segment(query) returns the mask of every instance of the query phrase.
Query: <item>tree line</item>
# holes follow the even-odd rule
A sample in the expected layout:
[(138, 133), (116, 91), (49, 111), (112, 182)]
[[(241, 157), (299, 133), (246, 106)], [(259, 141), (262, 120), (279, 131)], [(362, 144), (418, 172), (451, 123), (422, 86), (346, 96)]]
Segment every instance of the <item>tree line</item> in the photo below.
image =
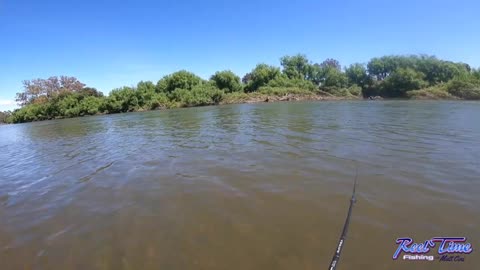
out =
[(292, 56), (285, 56), (280, 59), (280, 67), (263, 64), (259, 64), (242, 78), (228, 70), (216, 72), (207, 81), (190, 72), (182, 70), (163, 77), (156, 83), (149, 81), (141, 81), (134, 87), (126, 86), (112, 90), (106, 97), (95, 88), (88, 87), (76, 78), (64, 76), (45, 79), (28, 80), (23, 82), (23, 91), (17, 93), (16, 100), (21, 107), (11, 112), (0, 112), (0, 123), (16, 123), (90, 115), (152, 110), (164, 108), (200, 106), (218, 104), (226, 100), (246, 100), (250, 97), (258, 94), (273, 95), (300, 94), (336, 96), (351, 98), (378, 96), (388, 98), (473, 99), (480, 99), (480, 69), (475, 69), (464, 63), (457, 63), (426, 55), (415, 55), (385, 56), (371, 59), (367, 64), (356, 63), (343, 68), (336, 59), (327, 59), (320, 63), (313, 63), (305, 55), (300, 54)]

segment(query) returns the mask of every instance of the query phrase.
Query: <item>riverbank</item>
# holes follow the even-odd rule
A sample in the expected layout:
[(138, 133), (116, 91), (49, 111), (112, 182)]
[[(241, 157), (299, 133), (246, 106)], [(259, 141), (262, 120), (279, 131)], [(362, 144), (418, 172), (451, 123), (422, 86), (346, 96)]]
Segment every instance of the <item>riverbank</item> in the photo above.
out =
[(9, 123), (19, 123), (58, 119), (71, 118), (93, 115), (114, 114), (128, 112), (138, 112), (179, 108), (230, 104), (274, 102), (299, 101), (346, 100), (361, 99), (360, 91), (353, 89), (343, 89), (334, 94), (319, 90), (304, 89), (296, 87), (264, 87), (254, 92), (239, 91), (235, 92), (228, 92), (209, 86), (201, 85), (191, 90), (177, 89), (170, 93), (156, 93), (152, 89), (151, 93), (145, 93), (140, 89), (125, 88), (112, 91), (108, 97), (85, 95), (75, 93), (61, 94), (49, 100), (29, 104), (14, 112), (8, 117)]
[[(98, 112), (94, 114), (87, 114), (70, 117), (63, 116), (59, 116), (43, 119), (33, 119), (30, 121), (23, 121), (26, 122), (35, 122), (60, 119), (76, 118), (78, 117), (124, 113), (133, 112), (140, 112), (157, 111), (181, 108), (186, 108), (208, 106), (213, 106), (235, 104), (252, 104), (267, 103), (284, 102), (307, 101), (350, 101), (355, 100), (360, 101), (385, 100), (383, 101), (394, 100), (400, 100), (397, 98), (383, 98), (378, 96), (366, 98), (359, 96), (350, 95), (342, 96), (338, 96), (325, 92), (317, 91), (317, 93), (310, 91), (281, 91), (276, 94), (272, 93), (258, 92), (247, 93), (241, 92), (224, 94), (220, 102), (198, 105), (191, 105), (191, 106), (178, 102), (166, 103), (152, 109), (139, 108), (122, 112)], [(452, 100), (461, 101), (462, 99), (452, 96), (445, 96), (441, 97), (432, 95), (417, 95), (401, 99), (402, 100)], [(1, 124), (10, 124), (8, 123), (0, 123)]]
[[(184, 107), (191, 107), (227, 104), (273, 102), (311, 100), (317, 101), (328, 100), (358, 100), (364, 97), (404, 99), (441, 99), (480, 100), (480, 70), (473, 69), (463, 63), (455, 63), (430, 57), (410, 55), (404, 56), (387, 56), (372, 59), (367, 65), (355, 64), (342, 68), (339, 62), (333, 59), (327, 59), (320, 63), (311, 62), (306, 56), (300, 54), (292, 56), (285, 56), (280, 59), (281, 68), (264, 64), (259, 64), (242, 78), (229, 70), (218, 71), (207, 79), (202, 78), (192, 72), (181, 70), (165, 76), (155, 83), (151, 81), (141, 81), (135, 86), (125, 86), (114, 89), (106, 95), (102, 92), (83, 83), (74, 77), (61, 76), (24, 81), (24, 89), (15, 96), (21, 108), (12, 112), (7, 112), (7, 117), (3, 117), (4, 122), (19, 123), (62, 118), (70, 118), (89, 115), (120, 113)], [(432, 70), (442, 70), (442, 72), (432, 72)]]
[(256, 103), (278, 102), (299, 101), (322, 101), (345, 100), (362, 100), (362, 97), (354, 96), (349, 96), (343, 97), (325, 94), (305, 93), (300, 94), (288, 93), (281, 95), (277, 95), (258, 93), (240, 93), (236, 94), (232, 94), (226, 95), (223, 101), (219, 103), (220, 105), (229, 104)]
[[(233, 104), (249, 104), (266, 103), (281, 102), (304, 101), (330, 101), (353, 100), (368, 100), (361, 97), (351, 96), (342, 97), (338, 96), (330, 95), (327, 93), (320, 94), (310, 93), (288, 93), (280, 95), (259, 93), (258, 91), (253, 93), (231, 93), (225, 94), (220, 102), (213, 104), (208, 104), (189, 106), (180, 102), (163, 104), (153, 109), (140, 108), (123, 112), (98, 112), (94, 114), (85, 114), (72, 117), (60, 116), (42, 119), (33, 119), (30, 121), (22, 121), (25, 122), (35, 122), (60, 119), (77, 118), (77, 117), (105, 115), (112, 114), (134, 112), (158, 111), (181, 108), (186, 108), (208, 106), (213, 106)], [(1, 124), (16, 124), (14, 123), (0, 123)]]

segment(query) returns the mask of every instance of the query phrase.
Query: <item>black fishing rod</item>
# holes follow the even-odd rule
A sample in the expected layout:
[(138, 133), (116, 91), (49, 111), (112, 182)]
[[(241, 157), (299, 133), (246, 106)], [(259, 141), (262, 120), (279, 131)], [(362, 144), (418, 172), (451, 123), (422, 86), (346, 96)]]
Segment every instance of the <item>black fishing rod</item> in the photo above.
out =
[(352, 213), (353, 207), (356, 201), (356, 189), (358, 174), (358, 167), (356, 167), (356, 173), (355, 177), (353, 190), (351, 199), (350, 200), (350, 204), (346, 220), (344, 224), (343, 230), (335, 253), (333, 257), (330, 265), (329, 270), (335, 270), (339, 262), (344, 243), (346, 238), (348, 229), (350, 222), (350, 218)]

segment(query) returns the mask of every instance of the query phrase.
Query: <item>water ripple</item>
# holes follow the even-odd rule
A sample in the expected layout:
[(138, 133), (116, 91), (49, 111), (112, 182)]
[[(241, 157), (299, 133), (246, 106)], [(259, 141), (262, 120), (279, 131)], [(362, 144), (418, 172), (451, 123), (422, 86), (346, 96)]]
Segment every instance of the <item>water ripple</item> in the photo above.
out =
[[(480, 108), (477, 103), (384, 101), (380, 102), (307, 102), (222, 106), (88, 117), (0, 127), (0, 248), (0, 262), (7, 262), (4, 269), (71, 269), (79, 265), (85, 268), (119, 269), (122, 260), (139, 269), (225, 269), (260, 269), (276, 259), (294, 253), (298, 260), (316, 265), (329, 261), (336, 238), (343, 221), (357, 166), (359, 173), (358, 200), (352, 223), (349, 247), (362, 257), (369, 256), (363, 245), (381, 247), (381, 254), (391, 250), (394, 237), (409, 235), (461, 234), (474, 239), (480, 237), (475, 225), (479, 224), (480, 124)], [(389, 268), (391, 253), (378, 256), (379, 269)], [(355, 269), (346, 259), (344, 267)], [(59, 266), (52, 266), (52, 257)]]

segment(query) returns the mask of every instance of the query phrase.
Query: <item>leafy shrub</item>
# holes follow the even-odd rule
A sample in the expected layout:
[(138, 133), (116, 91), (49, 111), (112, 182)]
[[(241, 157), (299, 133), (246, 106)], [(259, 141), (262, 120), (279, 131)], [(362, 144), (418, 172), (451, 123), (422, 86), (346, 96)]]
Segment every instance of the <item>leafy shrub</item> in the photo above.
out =
[(169, 108), (171, 104), (170, 105), (170, 101), (166, 94), (162, 93), (155, 93), (150, 100), (146, 105), (148, 109), (153, 109), (151, 110), (162, 108)]
[(285, 76), (279, 76), (269, 82), (267, 86), (275, 88), (277, 87), (284, 88), (295, 88), (308, 90), (313, 91), (317, 89), (318, 87), (316, 86), (310, 81), (305, 80), (301, 79), (290, 79)]
[(208, 85), (197, 85), (192, 90), (184, 89), (177, 89), (170, 94), (170, 99), (175, 102), (179, 102), (182, 106), (186, 107), (197, 106), (202, 106), (218, 104), (223, 98), (224, 92), (216, 88), (212, 87)]
[(240, 77), (239, 77), (231, 71), (227, 70), (228, 71), (224, 71), (216, 72), (211, 78), (211, 80), (217, 88), (222, 90), (226, 93), (237, 92), (243, 91), (243, 87), (241, 83)]
[(445, 86), (446, 85), (437, 85), (439, 86), (435, 86), (419, 90), (415, 90), (409, 91), (406, 94), (408, 98), (415, 99), (454, 99), (455, 97), (446, 91)]
[(93, 96), (89, 96), (81, 100), (79, 104), (79, 115), (83, 116), (84, 115), (94, 115), (99, 113), (102, 111), (100, 111), (103, 106), (103, 100), (104, 99)]
[(339, 70), (335, 68), (324, 68), (322, 74), (323, 72), (323, 80), (322, 87), (330, 87), (343, 88), (347, 86), (348, 84), (348, 77), (343, 73)]
[(129, 87), (122, 87), (124, 88), (115, 89), (111, 91), (105, 103), (105, 106), (108, 113), (114, 113), (129, 112), (137, 110), (139, 107), (139, 103), (134, 89)]
[(265, 86), (271, 81), (281, 76), (282, 74), (279, 68), (271, 66), (264, 64), (259, 64), (248, 74), (244, 78), (244, 82), (246, 83), (245, 90), (247, 92), (252, 92), (257, 91), (260, 87)]
[(424, 82), (425, 75), (422, 73), (410, 68), (399, 68), (396, 70), (384, 80), (380, 86), (381, 87), (383, 96), (390, 97), (405, 97), (407, 91), (418, 90), (426, 87), (428, 84), (425, 80)]
[(348, 91), (350, 95), (354, 96), (359, 97), (362, 95), (362, 88), (359, 86), (355, 84), (347, 88)]
[(0, 124), (5, 123), (11, 123), (11, 112), (9, 111), (1, 112), (0, 110)]
[(12, 118), (12, 122), (17, 123), (29, 122), (36, 121), (47, 120), (52, 118), (48, 115), (49, 108), (49, 104), (45, 103), (41, 103), (43, 104), (31, 104), (27, 106), (21, 108), (14, 111)]
[(479, 82), (475, 80), (465, 80), (458, 78), (456, 78), (447, 83), (446, 88), (448, 92), (449, 93), (460, 98), (465, 99), (476, 100), (480, 99), (480, 82)]
[(195, 86), (199, 85), (204, 81), (200, 77), (190, 72), (182, 70), (166, 76), (159, 80), (156, 86), (156, 91), (160, 93), (170, 93), (178, 89), (185, 89), (190, 90), (194, 88)]

